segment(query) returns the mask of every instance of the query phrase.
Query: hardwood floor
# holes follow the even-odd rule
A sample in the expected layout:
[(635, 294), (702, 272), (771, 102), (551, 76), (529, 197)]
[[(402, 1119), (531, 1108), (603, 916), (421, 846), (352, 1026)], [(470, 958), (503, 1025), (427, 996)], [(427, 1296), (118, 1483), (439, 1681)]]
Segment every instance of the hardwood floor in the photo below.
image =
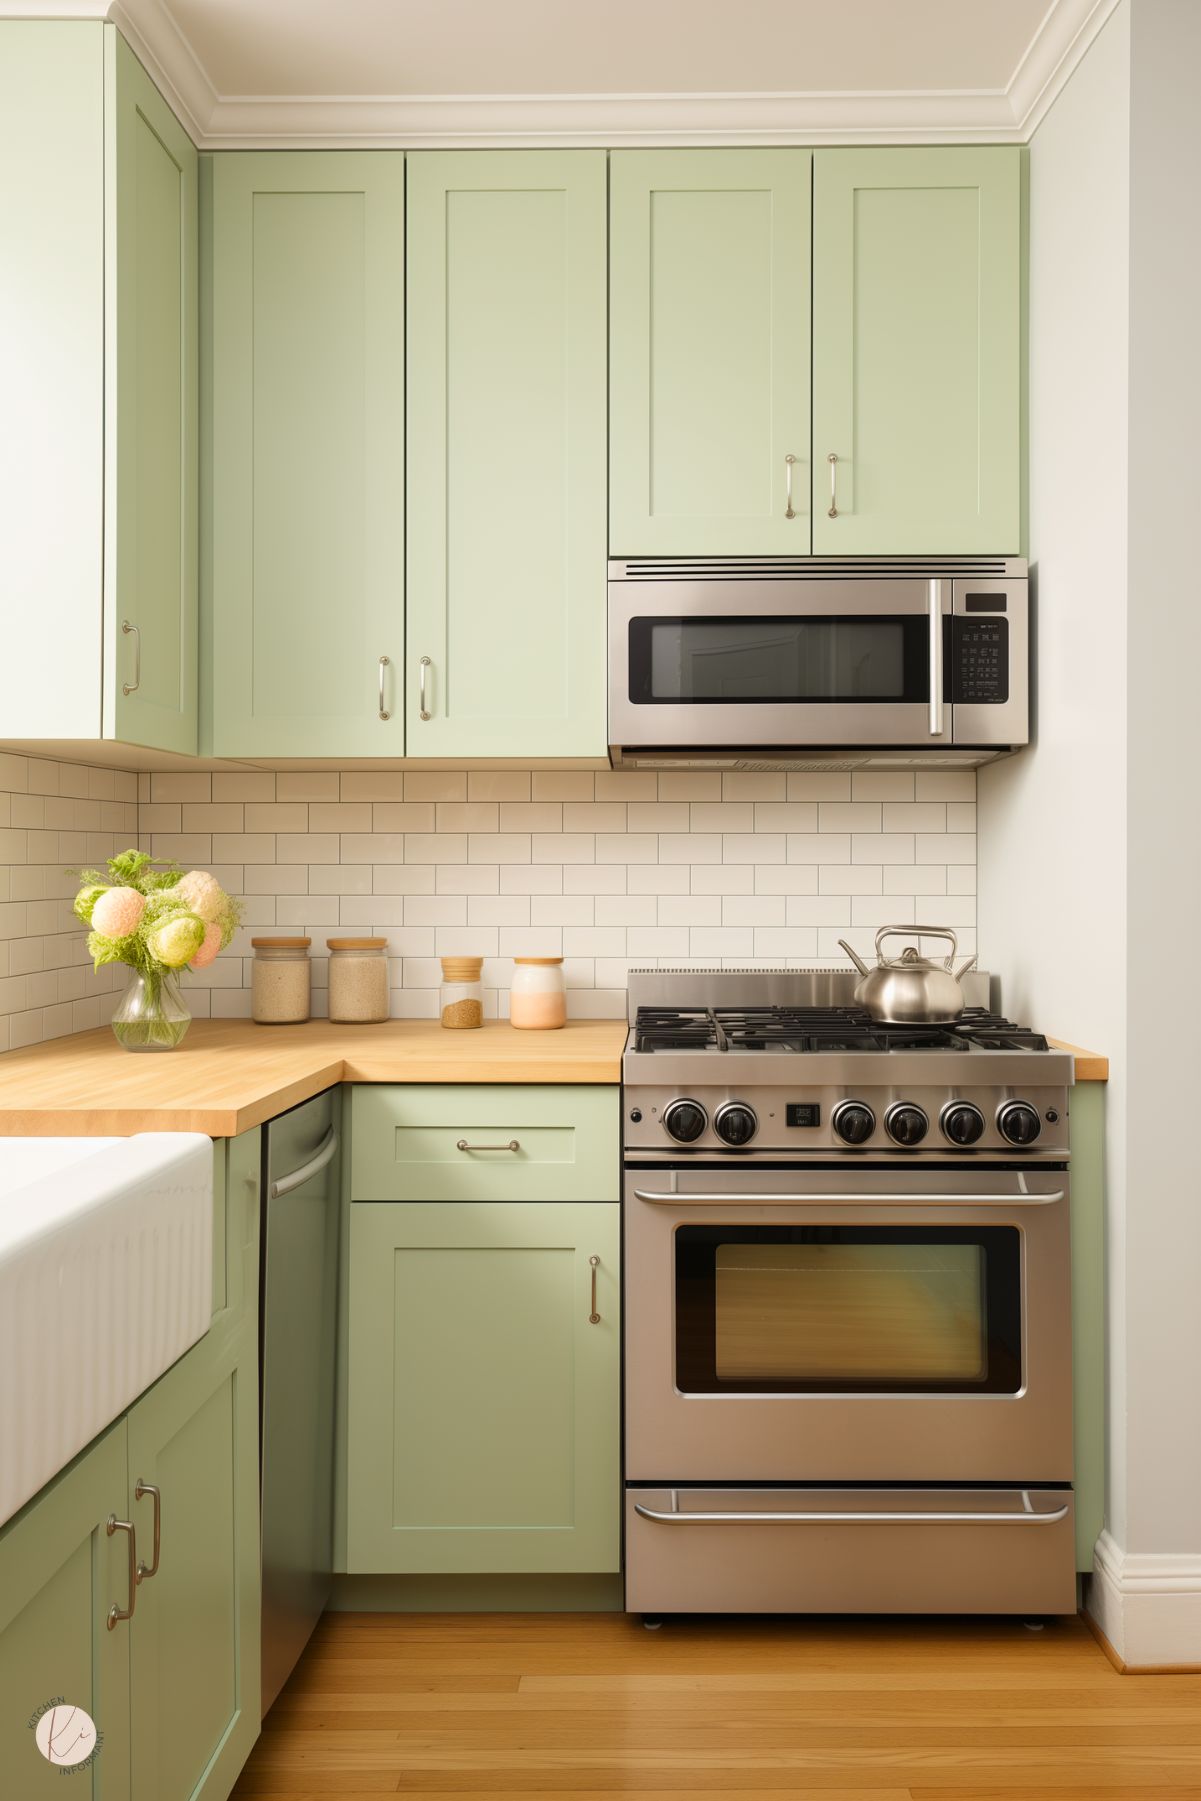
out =
[(772, 1795), (821, 1801), (1201, 1801), (1201, 1675), (1120, 1676), (1079, 1619), (1053, 1623), (1036, 1635), (1017, 1621), (681, 1620), (648, 1633), (636, 1619), (610, 1615), (341, 1615), (328, 1615), (274, 1709), (234, 1793), (238, 1801), (328, 1801), (392, 1793), (417, 1801), (446, 1797), (648, 1797), (650, 1801), (768, 1801)]

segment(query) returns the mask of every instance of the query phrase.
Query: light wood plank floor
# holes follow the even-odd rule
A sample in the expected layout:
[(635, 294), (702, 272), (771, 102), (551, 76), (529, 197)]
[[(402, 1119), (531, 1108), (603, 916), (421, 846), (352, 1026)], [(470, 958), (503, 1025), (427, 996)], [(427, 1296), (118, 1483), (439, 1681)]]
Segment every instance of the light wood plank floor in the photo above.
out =
[(1201, 1801), (1201, 1675), (1120, 1676), (1079, 1620), (1054, 1623), (1033, 1635), (1018, 1621), (671, 1621), (656, 1633), (621, 1615), (329, 1615), (274, 1709), (234, 1793), (238, 1801), (330, 1801), (392, 1793), (417, 1801), (446, 1797), (647, 1797), (647, 1801), (768, 1801), (772, 1795), (816, 1801)]

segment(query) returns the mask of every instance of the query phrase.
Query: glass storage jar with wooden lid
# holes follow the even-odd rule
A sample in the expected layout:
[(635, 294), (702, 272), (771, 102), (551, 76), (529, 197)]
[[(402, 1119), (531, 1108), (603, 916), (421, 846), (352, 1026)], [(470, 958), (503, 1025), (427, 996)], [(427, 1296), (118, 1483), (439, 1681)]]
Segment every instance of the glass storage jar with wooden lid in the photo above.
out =
[(386, 1020), (389, 1015), (389, 997), (387, 939), (382, 937), (339, 937), (326, 940), (330, 953), (328, 979), (328, 1011), (330, 1020), (349, 1023), (373, 1023)]
[(443, 1027), (449, 1029), (469, 1029), (483, 1026), (482, 957), (445, 956), (441, 958), (442, 980), (440, 995), (440, 1020)]
[(309, 1020), (311, 1010), (310, 937), (254, 937), (251, 941), (254, 957), (252, 976), (252, 1017), (258, 1023), (299, 1023)]
[(510, 994), (510, 1023), (514, 1028), (539, 1030), (559, 1029), (566, 1024), (566, 999), (562, 957), (516, 957)]

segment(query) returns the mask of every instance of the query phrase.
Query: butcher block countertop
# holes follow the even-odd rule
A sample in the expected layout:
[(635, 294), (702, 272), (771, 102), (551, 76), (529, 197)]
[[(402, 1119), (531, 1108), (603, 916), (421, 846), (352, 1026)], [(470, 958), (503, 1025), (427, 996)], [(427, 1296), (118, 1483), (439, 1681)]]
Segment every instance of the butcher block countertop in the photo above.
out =
[(248, 1021), (193, 1020), (181, 1047), (165, 1053), (130, 1053), (118, 1045), (108, 1026), (0, 1055), (0, 1136), (128, 1135), (148, 1131), (194, 1131), (214, 1137), (234, 1137), (340, 1082), (517, 1083), (617, 1084), (627, 1027), (623, 1020), (575, 1021), (556, 1031), (515, 1030), (505, 1022), (490, 1021), (477, 1030), (446, 1030), (436, 1021), (390, 1021), (372, 1025), (340, 1025), (321, 1019), (294, 1026), (261, 1026)]
[[(315, 1020), (296, 1026), (260, 1026), (248, 1021), (195, 1020), (177, 1051), (134, 1054), (121, 1049), (107, 1026), (0, 1055), (0, 1136), (126, 1135), (147, 1131), (197, 1131), (213, 1137), (232, 1137), (341, 1082), (518, 1083), (618, 1084), (627, 1027), (623, 1020), (574, 1021), (558, 1032), (520, 1031), (495, 1020), (476, 1030), (447, 1031), (436, 1021), (400, 1021), (355, 1026)], [(1074, 1052), (1077, 1081), (1105, 1081), (1108, 1076), (1108, 1059), (1052, 1039), (1054, 1047)]]

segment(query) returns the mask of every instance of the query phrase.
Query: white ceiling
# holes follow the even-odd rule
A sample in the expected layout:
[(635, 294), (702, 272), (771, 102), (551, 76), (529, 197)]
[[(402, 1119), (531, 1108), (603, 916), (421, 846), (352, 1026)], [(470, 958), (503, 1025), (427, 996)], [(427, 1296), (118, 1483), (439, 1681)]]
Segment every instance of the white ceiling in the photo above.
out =
[(0, 14), (107, 17), (120, 25), (177, 105), (200, 145), (216, 148), (247, 144), (393, 144), (867, 141), (1025, 141), (1118, 0), (31, 0), (0, 0)]

